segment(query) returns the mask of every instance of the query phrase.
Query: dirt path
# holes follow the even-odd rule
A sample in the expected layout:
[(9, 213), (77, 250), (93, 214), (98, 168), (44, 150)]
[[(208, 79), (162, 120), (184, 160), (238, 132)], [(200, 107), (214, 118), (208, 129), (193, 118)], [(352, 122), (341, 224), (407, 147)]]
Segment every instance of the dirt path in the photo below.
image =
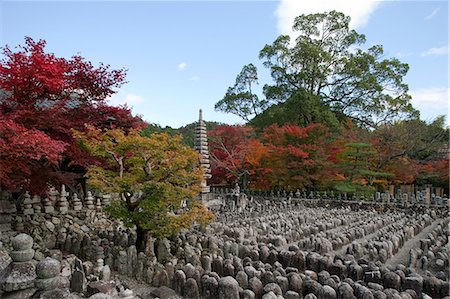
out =
[(430, 225), (424, 228), (420, 233), (416, 235), (405, 243), (403, 247), (392, 257), (386, 261), (385, 266), (395, 266), (399, 264), (404, 264), (402, 265), (408, 266), (410, 249), (414, 248), (418, 248), (420, 245), (420, 239), (425, 238), (427, 234), (433, 230), (442, 219), (437, 219)]

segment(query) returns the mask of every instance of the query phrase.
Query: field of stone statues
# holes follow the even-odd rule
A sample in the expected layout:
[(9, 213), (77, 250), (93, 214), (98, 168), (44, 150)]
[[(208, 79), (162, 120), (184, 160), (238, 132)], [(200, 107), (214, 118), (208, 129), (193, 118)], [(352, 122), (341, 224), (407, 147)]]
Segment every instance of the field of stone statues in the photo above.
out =
[(265, 299), (328, 298), (449, 298), (448, 207), (399, 206), (357, 202), (345, 202), (321, 200), (283, 200), (273, 198), (253, 199), (241, 210), (223, 207), (217, 212), (215, 221), (206, 227), (198, 227), (169, 238), (148, 240), (145, 252), (138, 252), (136, 245), (136, 232), (108, 219), (102, 209), (112, 200), (106, 196), (95, 198), (90, 193), (84, 201), (75, 196), (58, 195), (56, 191), (49, 199), (28, 196), (19, 210), (8, 200), (0, 200), (0, 236), (3, 246), (0, 250), (0, 298), (127, 298), (223, 298), (261, 298)]

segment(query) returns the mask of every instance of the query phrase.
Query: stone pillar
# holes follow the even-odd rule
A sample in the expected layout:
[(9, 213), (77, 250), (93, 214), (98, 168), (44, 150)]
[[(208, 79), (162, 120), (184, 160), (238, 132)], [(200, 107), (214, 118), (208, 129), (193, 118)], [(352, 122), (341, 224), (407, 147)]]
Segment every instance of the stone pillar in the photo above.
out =
[(205, 173), (201, 185), (202, 189), (201, 193), (202, 199), (206, 197), (206, 194), (210, 192), (210, 188), (207, 184), (207, 179), (211, 178), (211, 173), (208, 148), (207, 133), (206, 126), (202, 116), (202, 111), (200, 108), (199, 113), (199, 120), (196, 129), (195, 149), (201, 154), (200, 161), (200, 165)]
[(389, 190), (388, 190), (390, 195), (392, 196), (390, 197), (394, 197), (395, 193), (395, 186), (393, 185), (389, 185)]
[(68, 278), (60, 276), (61, 266), (60, 262), (58, 260), (48, 257), (39, 262), (36, 267), (37, 278), (35, 281), (35, 286), (40, 290), (39, 297), (43, 299), (60, 298), (64, 298), (64, 295), (68, 295), (68, 290), (63, 290), (69, 286), (69, 282)]
[(444, 195), (444, 189), (441, 187), (437, 187), (436, 186), (435, 191), (436, 196), (443, 197)]
[(404, 205), (408, 205), (409, 204), (408, 195), (407, 193), (403, 193), (402, 196), (402, 202)]
[(87, 195), (85, 201), (85, 207), (90, 210), (94, 210), (95, 209), (94, 200), (94, 199), (91, 192), (89, 191), (88, 190)]
[(374, 197), (375, 202), (380, 202), (381, 200), (381, 193), (379, 192), (375, 192)]
[(40, 215), (41, 213), (42, 208), (41, 204), (41, 200), (40, 196), (36, 195), (34, 195), (32, 199), (32, 205), (34, 210), (34, 214)]
[(85, 292), (87, 288), (87, 284), (86, 275), (84, 271), (84, 269), (82, 265), (82, 261), (77, 258), (76, 258), (74, 262), (74, 271), (73, 269), (72, 277), (70, 283), (70, 287), (72, 291), (76, 292), (81, 293)]
[(99, 275), (102, 270), (103, 270), (104, 264), (104, 260), (102, 258), (98, 258), (96, 262), (96, 266), (94, 268), (94, 273), (98, 275)]
[(27, 190), (27, 192), (25, 194), (25, 198), (23, 202), (23, 214), (26, 215), (33, 215), (34, 213), (33, 204), (32, 206), (33, 201)]
[(3, 232), (8, 232), (12, 230), (11, 224), (12, 222), (12, 215), (16, 213), (16, 207), (11, 201), (7, 200), (0, 200), (0, 237)]
[(61, 190), (60, 196), (58, 199), (57, 204), (56, 202), (57, 210), (62, 214), (66, 214), (68, 211), (68, 205), (67, 196), (68, 194), (65, 189), (65, 185), (62, 185)]
[(49, 199), (52, 203), (54, 205), (56, 203), (57, 199), (57, 197), (59, 193), (54, 187), (51, 187), (48, 192)]
[(430, 187), (426, 187), (425, 192), (425, 202), (427, 207), (431, 206), (430, 205), (431, 197), (431, 189)]
[[(54, 204), (56, 201), (56, 196), (58, 194), (56, 190), (52, 187), (48, 193), (48, 195), (44, 200), (43, 202), (44, 206), (44, 213), (47, 214), (54, 214), (55, 209), (54, 208)], [(56, 191), (56, 195), (55, 194)]]
[(102, 208), (102, 203), (100, 198), (97, 198), (96, 207), (96, 211), (97, 213), (101, 213), (103, 209)]
[(23, 216), (16, 216), (14, 219), (14, 229), (16, 232), (20, 232), (24, 231), (24, 225)]
[(5, 292), (10, 292), (32, 288), (34, 285), (34, 281), (36, 277), (35, 266), (32, 260), (35, 252), (32, 248), (33, 244), (33, 240), (32, 237), (26, 234), (19, 234), (12, 240), (13, 251), (10, 252), (10, 256), (13, 261), (0, 273), (0, 289)]
[(75, 192), (72, 196), (72, 200), (73, 210), (79, 212), (77, 211), (81, 211), (83, 206), (81, 200), (79, 199), (77, 194)]

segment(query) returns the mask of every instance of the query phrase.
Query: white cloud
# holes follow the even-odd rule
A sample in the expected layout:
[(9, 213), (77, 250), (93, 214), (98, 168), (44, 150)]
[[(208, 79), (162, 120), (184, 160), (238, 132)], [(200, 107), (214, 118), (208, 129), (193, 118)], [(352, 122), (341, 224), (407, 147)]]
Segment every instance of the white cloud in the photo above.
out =
[(423, 19), (426, 21), (431, 20), (433, 17), (437, 15), (440, 10), (440, 8), (437, 8), (435, 9), (428, 15)]
[(449, 46), (447, 45), (448, 46), (437, 47), (431, 48), (423, 52), (422, 52), (421, 56), (435, 56), (444, 55), (448, 55), (449, 51)]
[(200, 78), (197, 76), (193, 76), (188, 79), (191, 81), (198, 81)]
[(350, 27), (355, 28), (362, 27), (366, 25), (372, 12), (374, 12), (380, 3), (379, 1), (367, 0), (286, 0), (281, 0), (279, 5), (275, 13), (277, 17), (277, 28), (280, 34), (287, 34), (291, 36), (295, 36), (292, 30), (292, 27), (295, 17), (301, 14), (320, 13), (334, 10), (342, 12), (351, 17)]
[(412, 99), (411, 101), (414, 107), (419, 110), (421, 115), (421, 119), (428, 121), (432, 121), (438, 116), (443, 115), (447, 115), (447, 123), (450, 128), (450, 116), (449, 103), (450, 89), (447, 87), (433, 87), (431, 88), (426, 88), (411, 92)]
[(449, 102), (449, 97), (450, 89), (445, 87), (431, 87), (433, 88), (422, 89), (415, 91), (411, 91), (412, 101), (413, 105), (419, 108), (441, 108), (443, 112), (446, 107), (447, 109)]
[(129, 106), (133, 106), (141, 103), (144, 101), (143, 97), (142, 97), (138, 95), (132, 94), (122, 95), (116, 94), (112, 96), (107, 100), (114, 106), (126, 104)]
[(178, 70), (181, 71), (185, 69), (187, 67), (187, 63), (183, 62), (178, 65)]

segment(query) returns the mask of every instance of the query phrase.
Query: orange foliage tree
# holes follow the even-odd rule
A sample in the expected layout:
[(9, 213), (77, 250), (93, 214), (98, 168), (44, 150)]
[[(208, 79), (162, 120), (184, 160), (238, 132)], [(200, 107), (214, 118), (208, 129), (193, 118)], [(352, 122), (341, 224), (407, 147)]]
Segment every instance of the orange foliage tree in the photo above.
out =
[(445, 118), (439, 117), (430, 123), (419, 120), (413, 120), (401, 121), (379, 127), (371, 133), (377, 154), (377, 158), (376, 165), (378, 170), (392, 172), (394, 175), (390, 183), (399, 184), (433, 184), (448, 187), (448, 159), (448, 129), (445, 128)]
[(146, 240), (151, 236), (162, 237), (174, 234), (183, 228), (188, 228), (195, 222), (205, 224), (212, 220), (213, 216), (198, 200), (189, 200), (200, 192), (200, 184), (203, 172), (199, 165), (199, 156), (197, 152), (182, 143), (181, 135), (172, 137), (165, 133), (158, 133), (152, 134), (148, 137), (143, 137), (139, 131), (133, 129), (127, 134), (119, 129), (102, 131), (89, 126), (85, 133), (73, 132), (83, 147), (96, 157), (101, 157), (107, 161), (107, 167), (90, 166), (86, 175), (91, 186), (101, 191), (119, 193), (122, 200), (113, 202), (108, 211), (113, 218), (119, 219), (129, 226), (136, 225), (138, 236), (138, 248), (145, 249)]
[(265, 167), (263, 162), (266, 160), (268, 154), (267, 149), (260, 141), (253, 137), (253, 131), (250, 127), (242, 126), (231, 126), (225, 125), (220, 126), (209, 132), (210, 140), (210, 151), (212, 171), (213, 178), (211, 182), (213, 184), (232, 185), (232, 182), (240, 182), (245, 190), (249, 187), (261, 189), (268, 187), (267, 182), (267, 175), (271, 170)]
[(329, 177), (329, 169), (330, 163), (328, 160), (330, 147), (327, 142), (328, 132), (326, 128), (319, 124), (312, 124), (305, 127), (300, 127), (296, 125), (287, 124), (280, 127), (276, 125), (272, 125), (264, 130), (263, 141), (269, 151), (269, 157), (268, 161), (272, 170), (270, 175), (272, 187), (281, 187), (291, 189), (313, 187), (319, 187), (325, 184)]

